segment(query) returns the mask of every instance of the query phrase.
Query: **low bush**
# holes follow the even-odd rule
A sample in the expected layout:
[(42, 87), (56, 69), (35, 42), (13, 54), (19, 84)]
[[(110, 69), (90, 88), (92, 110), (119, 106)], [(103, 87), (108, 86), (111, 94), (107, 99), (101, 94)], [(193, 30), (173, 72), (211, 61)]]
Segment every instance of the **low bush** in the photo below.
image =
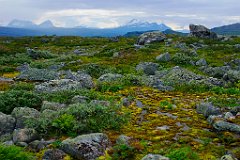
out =
[(134, 159), (135, 155), (135, 153), (136, 149), (134, 147), (124, 144), (118, 144), (120, 145), (116, 145), (113, 147), (113, 151), (112, 158), (114, 160), (129, 160)]
[(196, 153), (189, 147), (182, 147), (184, 148), (175, 149), (169, 152), (166, 156), (172, 160), (199, 160), (199, 158), (197, 154), (198, 153)]
[(23, 149), (19, 147), (13, 146), (8, 146), (0, 145), (0, 159), (3, 160), (30, 160), (34, 159), (33, 155), (30, 153), (23, 151)]
[(27, 125), (32, 128), (36, 128), (40, 132), (48, 133), (52, 132), (56, 133), (72, 135), (76, 134), (85, 133), (102, 132), (103, 130), (110, 129), (118, 130), (127, 120), (128, 118), (127, 114), (122, 114), (118, 113), (120, 109), (118, 106), (114, 106), (108, 107), (99, 105), (83, 104), (74, 104), (65, 109), (58, 111), (53, 111), (46, 114), (42, 114), (40, 118), (34, 121), (32, 120), (28, 122), (27, 121)]
[(42, 100), (40, 96), (31, 91), (21, 90), (9, 90), (2, 93), (0, 93), (0, 112), (6, 113), (7, 114), (11, 113), (14, 108), (17, 107), (23, 107), (38, 108), (41, 106), (42, 102)]

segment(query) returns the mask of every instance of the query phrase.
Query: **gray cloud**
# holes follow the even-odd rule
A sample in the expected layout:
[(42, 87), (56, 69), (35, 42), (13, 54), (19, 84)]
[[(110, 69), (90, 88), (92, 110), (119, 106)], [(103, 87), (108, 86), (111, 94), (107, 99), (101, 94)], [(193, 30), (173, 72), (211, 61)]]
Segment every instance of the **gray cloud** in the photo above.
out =
[(114, 27), (125, 23), (133, 18), (150, 21), (163, 22), (172, 27), (180, 29), (183, 28), (187, 28), (189, 23), (194, 23), (203, 24), (209, 27), (217, 26), (231, 23), (240, 22), (240, 12), (239, 0), (180, 0), (167, 0), (123, 0), (119, 1), (113, 0), (40, 0), (36, 1), (32, 0), (0, 0), (1, 7), (0, 14), (0, 24), (6, 24), (13, 19), (20, 19), (31, 20), (38, 23), (45, 20), (49, 19), (53, 21), (55, 25), (62, 26), (69, 26), (67, 27), (82, 25), (96, 27)]

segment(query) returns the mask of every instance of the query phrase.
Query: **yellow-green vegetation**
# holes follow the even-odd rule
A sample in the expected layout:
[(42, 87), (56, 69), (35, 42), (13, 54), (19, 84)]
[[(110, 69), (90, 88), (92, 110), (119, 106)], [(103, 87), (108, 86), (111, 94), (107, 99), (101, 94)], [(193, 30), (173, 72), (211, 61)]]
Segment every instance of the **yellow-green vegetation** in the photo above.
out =
[[(83, 71), (91, 75), (95, 84), (94, 88), (90, 89), (72, 90), (43, 93), (35, 92), (34, 86), (40, 82), (14, 82), (14, 84), (0, 81), (0, 111), (8, 115), (16, 107), (27, 107), (34, 108), (40, 111), (43, 101), (63, 103), (68, 105), (68, 109), (54, 111), (42, 116), (38, 119), (29, 121), (27, 125), (37, 130), (45, 138), (57, 138), (57, 142), (50, 145), (54, 148), (58, 148), (61, 144), (61, 140), (84, 133), (103, 132), (108, 135), (112, 143), (113, 147), (105, 151), (106, 154), (98, 159), (134, 159), (139, 160), (149, 153), (165, 155), (173, 160), (190, 159), (213, 160), (218, 159), (228, 151), (233, 152), (238, 159), (240, 155), (240, 143), (239, 134), (228, 132), (215, 132), (204, 116), (196, 113), (196, 104), (207, 100), (223, 110), (240, 106), (240, 82), (229, 82), (221, 86), (213, 86), (194, 83), (181, 84), (174, 86), (175, 90), (171, 91), (161, 91), (148, 86), (144, 82), (146, 76), (140, 71), (136, 71), (136, 65), (142, 62), (153, 62), (159, 65), (158, 72), (177, 66), (187, 69), (202, 76), (208, 76), (199, 67), (188, 63), (192, 61), (196, 61), (202, 58), (206, 59), (209, 67), (223, 66), (225, 62), (240, 58), (240, 50), (233, 46), (240, 42), (240, 37), (234, 37), (229, 41), (210, 40), (187, 37), (181, 37), (174, 35), (167, 35), (173, 42), (168, 46), (163, 43), (153, 43), (139, 49), (134, 48), (136, 37), (130, 38), (119, 37), (117, 43), (106, 38), (59, 37), (55, 36), (11, 38), (5, 37), (0, 39), (0, 77), (15, 78), (20, 73), (15, 68), (22, 64), (27, 63), (33, 68), (47, 68), (53, 65), (66, 64), (59, 70)], [(121, 74), (124, 76), (119, 80), (101, 83), (97, 80), (100, 76), (107, 73)], [(26, 159), (30, 157), (18, 148), (7, 152), (5, 146), (0, 146), (0, 155), (16, 154)], [(129, 145), (114, 143), (119, 135), (125, 135), (132, 138)], [(157, 62), (156, 56), (168, 52), (172, 58), (169, 62)], [(196, 51), (199, 56), (191, 57), (191, 52), (195, 50), (188, 46), (195, 43), (200, 43), (206, 45)], [(87, 97), (86, 103), (71, 104), (72, 98), (79, 95)], [(102, 100), (109, 101), (111, 105), (90, 105), (91, 100)], [(122, 105), (122, 100), (127, 97), (131, 103), (127, 106)], [(187, 50), (176, 47), (178, 43), (185, 43)], [(32, 56), (27, 53), (26, 48), (30, 48), (36, 50)], [(37, 153), (38, 159), (42, 157), (44, 150)], [(239, 116), (233, 122), (240, 125)]]

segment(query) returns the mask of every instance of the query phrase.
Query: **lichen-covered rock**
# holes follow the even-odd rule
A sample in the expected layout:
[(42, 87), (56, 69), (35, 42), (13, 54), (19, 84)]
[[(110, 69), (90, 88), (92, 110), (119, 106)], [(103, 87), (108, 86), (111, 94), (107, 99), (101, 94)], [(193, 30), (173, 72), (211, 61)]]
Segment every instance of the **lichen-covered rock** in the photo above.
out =
[(63, 141), (62, 142), (61, 149), (66, 153), (70, 155), (76, 159), (81, 160), (94, 160), (98, 157), (104, 155), (104, 153), (105, 149), (109, 146), (109, 142), (108, 136), (102, 133), (92, 133), (94, 134), (81, 135), (75, 138), (71, 139), (70, 138)]
[(4, 135), (5, 134), (11, 134), (13, 131), (14, 130), (16, 121), (15, 118), (10, 115), (7, 115), (1, 112), (0, 113), (0, 136)]
[(94, 87), (94, 84), (92, 78), (89, 74), (84, 73), (80, 71), (76, 72), (76, 73), (69, 71), (68, 72), (65, 76), (64, 78), (66, 79), (70, 79), (81, 83), (82, 87), (85, 88), (90, 89)]
[(201, 103), (197, 105), (196, 108), (197, 113), (202, 114), (206, 117), (209, 117), (211, 115), (219, 115), (221, 114), (221, 110), (220, 109), (215, 107), (210, 103)]
[(157, 73), (156, 77), (157, 77), (163, 82), (169, 85), (169, 86), (185, 84), (201, 84), (209, 86), (214, 86), (219, 85), (219, 86), (223, 85), (223, 82), (220, 80), (211, 78), (196, 74), (186, 69), (182, 68), (181, 68), (178, 66), (176, 66), (171, 69), (167, 69)]
[(108, 73), (107, 74), (101, 75), (98, 79), (99, 82), (110, 82), (119, 80), (124, 76), (120, 74), (116, 74)]
[(34, 129), (30, 129), (27, 128), (23, 129), (15, 129), (13, 133), (13, 141), (15, 144), (19, 142), (24, 142), (28, 143), (33, 141), (39, 139), (39, 136), (36, 130)]
[(39, 141), (41, 140), (36, 140), (32, 141), (32, 142), (28, 144), (28, 149), (35, 152), (39, 152), (41, 150), (46, 148), (47, 144), (47, 142), (43, 140)]
[(146, 155), (146, 156), (141, 159), (143, 160), (170, 160), (170, 159), (161, 155), (157, 154), (150, 154)]
[(156, 60), (159, 62), (167, 62), (171, 60), (171, 57), (169, 53), (165, 53), (163, 54), (162, 54), (156, 57)]
[(163, 81), (161, 81), (159, 77), (155, 76), (150, 76), (146, 79), (145, 79), (143, 83), (148, 86), (151, 87), (152, 87), (161, 91), (171, 91), (175, 89), (171, 86), (168, 86), (163, 83)]
[(41, 84), (35, 86), (35, 90), (38, 92), (53, 92), (69, 90), (77, 90), (82, 89), (84, 88), (82, 84), (81, 82), (80, 84), (80, 82), (69, 79), (63, 79), (59, 80), (54, 80), (47, 82), (45, 82)]
[(226, 131), (235, 132), (239, 134), (240, 132), (240, 125), (234, 124), (235, 123), (230, 123), (222, 120), (219, 120), (215, 121), (212, 125), (216, 130), (221, 131)]
[(240, 71), (236, 70), (229, 70), (228, 72), (224, 74), (223, 79), (226, 80), (230, 81), (231, 82), (238, 82), (240, 79)]
[(144, 33), (141, 35), (139, 37), (137, 41), (138, 46), (139, 45), (143, 45), (148, 44), (155, 42), (161, 42), (165, 40), (166, 39), (166, 35), (165, 34), (161, 32), (156, 31), (154, 32), (150, 32)]
[(198, 60), (196, 63), (197, 66), (206, 66), (207, 64), (206, 60), (202, 58), (203, 59)]
[(11, 114), (14, 118), (15, 116), (16, 122), (16, 128), (24, 128), (26, 125), (26, 121), (30, 120), (34, 120), (38, 118), (39, 118), (40, 114), (40, 112), (33, 108), (23, 107), (17, 107), (16, 109), (15, 107)]
[(60, 109), (66, 108), (66, 104), (64, 104), (53, 102), (43, 101), (43, 103), (41, 107), (41, 111), (43, 111), (47, 109), (51, 110), (55, 110), (56, 111)]
[(116, 140), (117, 145), (118, 144), (122, 144), (129, 145), (130, 142), (129, 142), (131, 139), (132, 138), (125, 135), (120, 135)]
[(157, 70), (159, 66), (159, 64), (151, 62), (143, 62), (141, 63), (136, 66), (136, 70), (138, 71), (142, 71), (147, 75), (154, 75)]
[(49, 149), (45, 151), (43, 156), (42, 159), (43, 160), (64, 160), (64, 159), (66, 155), (66, 153), (61, 150), (57, 149)]
[(202, 38), (217, 39), (217, 34), (213, 32), (211, 32), (211, 30), (202, 25), (198, 25), (190, 24), (189, 27), (190, 31), (190, 35), (195, 37)]
[(221, 157), (221, 160), (238, 160), (234, 158), (230, 155), (225, 155)]

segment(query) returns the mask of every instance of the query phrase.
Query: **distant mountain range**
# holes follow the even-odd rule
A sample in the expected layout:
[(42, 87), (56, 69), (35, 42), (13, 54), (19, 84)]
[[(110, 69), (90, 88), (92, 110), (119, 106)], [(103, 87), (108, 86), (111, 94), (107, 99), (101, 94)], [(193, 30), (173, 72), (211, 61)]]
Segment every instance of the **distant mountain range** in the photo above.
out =
[(36, 29), (49, 28), (53, 28), (55, 27), (51, 21), (49, 20), (45, 21), (38, 25), (30, 21), (27, 21), (14, 19), (14, 20), (10, 22), (7, 26), (8, 27), (13, 28), (17, 28), (32, 29)]
[(0, 27), (0, 36), (37, 36), (48, 35), (69, 36), (100, 36), (107, 37), (123, 35), (129, 33), (127, 32), (140, 31), (144, 31), (155, 30), (164, 31), (171, 28), (164, 24), (153, 23), (140, 21), (135, 19), (133, 19), (124, 25), (114, 28), (101, 29), (97, 28), (92, 28), (80, 26), (80, 27), (69, 28), (55, 27), (52, 22), (48, 20), (38, 25), (30, 21), (14, 20), (9, 23), (6, 27)]
[[(122, 36), (136, 36), (142, 33), (149, 31), (163, 31), (167, 34), (187, 35), (186, 31), (174, 31), (168, 26), (162, 23), (160, 24), (153, 22), (146, 22), (135, 19), (130, 21), (124, 25), (114, 28), (108, 28), (104, 29), (96, 28), (92, 28), (81, 26), (70, 28), (55, 27), (50, 20), (45, 21), (40, 24), (36, 24), (30, 21), (16, 20), (11, 21), (6, 27), (0, 27), (0, 36), (12, 36), (16, 37), (21, 36), (40, 36), (47, 35), (70, 36), (82, 36), (86, 37), (99, 36), (105, 37)], [(240, 23), (235, 24), (229, 25), (214, 28), (211, 30), (219, 34), (236, 35), (240, 35)]]
[(211, 29), (212, 31), (218, 34), (225, 35), (240, 35), (240, 23), (234, 23), (236, 24), (225, 25), (220, 27), (216, 27)]

